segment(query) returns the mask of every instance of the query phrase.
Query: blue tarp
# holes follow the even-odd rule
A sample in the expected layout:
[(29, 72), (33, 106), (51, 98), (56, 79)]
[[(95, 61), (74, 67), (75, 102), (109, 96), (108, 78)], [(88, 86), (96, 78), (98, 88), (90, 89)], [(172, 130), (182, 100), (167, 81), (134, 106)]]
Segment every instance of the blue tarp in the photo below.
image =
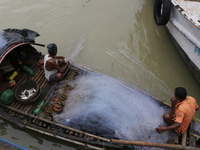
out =
[(11, 45), (23, 42), (34, 42), (35, 37), (39, 36), (40, 35), (36, 32), (28, 29), (4, 29), (6, 30), (1, 30), (0, 33), (0, 57)]

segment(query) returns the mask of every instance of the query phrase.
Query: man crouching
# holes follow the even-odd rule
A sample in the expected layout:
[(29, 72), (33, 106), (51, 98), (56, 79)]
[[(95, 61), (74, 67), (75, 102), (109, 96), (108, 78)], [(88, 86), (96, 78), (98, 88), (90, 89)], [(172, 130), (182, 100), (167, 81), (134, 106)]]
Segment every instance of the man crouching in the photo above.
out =
[(179, 135), (184, 134), (184, 133), (187, 129), (191, 121), (195, 115), (195, 111), (199, 109), (199, 107), (196, 101), (196, 99), (190, 96), (187, 96), (187, 91), (185, 88), (181, 87), (177, 87), (174, 92), (174, 96), (176, 97), (171, 98), (173, 114), (167, 113), (166, 112), (163, 116), (164, 121), (170, 126), (165, 127), (161, 125), (157, 128), (156, 129), (157, 132), (160, 133), (171, 130), (175, 130), (175, 132)]
[[(60, 56), (56, 56), (57, 54), (57, 48), (56, 44), (52, 43), (48, 45), (47, 44), (48, 54), (45, 55), (44, 60), (44, 70), (46, 79), (54, 85), (59, 85), (59, 84), (58, 80), (59, 81), (61, 80), (63, 76), (63, 72), (67, 67), (69, 63), (69, 61), (66, 61), (66, 65), (65, 62), (64, 57)], [(64, 63), (65, 65), (62, 69), (61, 67)]]

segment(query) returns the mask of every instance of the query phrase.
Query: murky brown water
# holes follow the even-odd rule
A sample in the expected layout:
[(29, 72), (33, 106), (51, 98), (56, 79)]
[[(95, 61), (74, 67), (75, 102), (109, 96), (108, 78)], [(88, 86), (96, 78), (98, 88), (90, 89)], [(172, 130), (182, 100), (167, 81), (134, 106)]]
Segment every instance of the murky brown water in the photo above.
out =
[[(72, 60), (87, 67), (125, 82), (157, 98), (169, 103), (175, 87), (180, 86), (187, 88), (188, 94), (195, 97), (200, 105), (200, 87), (187, 68), (171, 40), (167, 32), (165, 27), (159, 27), (155, 25), (153, 17), (153, 0), (89, 0), (60, 0), (56, 1), (50, 0), (33, 0), (35, 1), (19, 0), (17, 3), (13, 0), (2, 0), (0, 3), (0, 29), (11, 28), (28, 28), (37, 31), (41, 36), (35, 41), (46, 45), (52, 42), (57, 44), (59, 51), (58, 55), (63, 55), (70, 58), (75, 49), (79, 49), (83, 45), (82, 49)], [(0, 120), (0, 137), (32, 150), (46, 150), (83, 149), (85, 148), (70, 144), (66, 142), (51, 138), (26, 129), (20, 129), (16, 126), (4, 120)], [(46, 53), (46, 48), (37, 47), (41, 52)], [(196, 117), (200, 119), (200, 112), (197, 112)], [(86, 41), (81, 43), (81, 38)]]

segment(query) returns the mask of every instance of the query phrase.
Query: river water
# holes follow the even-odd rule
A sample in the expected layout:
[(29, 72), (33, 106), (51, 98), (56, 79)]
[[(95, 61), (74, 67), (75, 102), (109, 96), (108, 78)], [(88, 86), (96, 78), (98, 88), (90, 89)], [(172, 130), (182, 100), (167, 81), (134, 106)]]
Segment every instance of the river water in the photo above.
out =
[[(41, 36), (36, 38), (36, 42), (43, 44), (56, 43), (58, 47), (58, 54), (96, 71), (107, 75), (129, 84), (157, 98), (170, 104), (170, 99), (173, 95), (174, 87), (182, 86), (188, 90), (188, 94), (196, 98), (200, 105), (200, 87), (185, 64), (171, 40), (164, 26), (160, 27), (156, 26), (153, 17), (153, 0), (62, 0), (34, 0), (30, 1), (24, 0), (0, 0), (0, 29), (11, 28), (27, 28), (37, 31)], [(56, 139), (25, 129), (20, 129), (15, 125), (4, 120), (0, 119), (0, 137), (24, 147), (33, 150), (63, 150), (86, 149), (78, 146)], [(47, 48), (35, 47), (40, 51), (47, 53)], [(200, 118), (200, 112), (197, 112), (195, 117)]]

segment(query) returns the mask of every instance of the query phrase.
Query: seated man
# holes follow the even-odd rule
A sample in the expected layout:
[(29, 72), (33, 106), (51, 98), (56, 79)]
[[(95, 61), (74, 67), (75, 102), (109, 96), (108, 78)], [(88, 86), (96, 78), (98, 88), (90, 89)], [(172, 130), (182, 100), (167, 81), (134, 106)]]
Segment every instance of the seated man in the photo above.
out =
[[(65, 63), (64, 57), (60, 56), (56, 56), (57, 54), (57, 48), (56, 44), (52, 43), (48, 45), (47, 44), (48, 53), (49, 54), (45, 55), (44, 60), (44, 70), (46, 79), (51, 82), (51, 83), (55, 85), (59, 85), (59, 84), (58, 80), (59, 81), (61, 80), (63, 76), (63, 72), (67, 67), (69, 63), (69, 61), (66, 62), (66, 65)], [(64, 63), (65, 65), (63, 68), (61, 68), (61, 67)]]
[(163, 116), (164, 121), (170, 125), (167, 127), (165, 127), (161, 125), (157, 128), (156, 129), (157, 132), (160, 133), (170, 130), (175, 130), (175, 132), (179, 135), (183, 134), (187, 129), (189, 125), (195, 114), (195, 111), (199, 109), (199, 107), (196, 102), (196, 101), (197, 100), (190, 96), (187, 96), (187, 92), (185, 88), (179, 87), (178, 86), (175, 90), (174, 95), (176, 96), (171, 99), (172, 104), (173, 114), (167, 113), (166, 112)]

